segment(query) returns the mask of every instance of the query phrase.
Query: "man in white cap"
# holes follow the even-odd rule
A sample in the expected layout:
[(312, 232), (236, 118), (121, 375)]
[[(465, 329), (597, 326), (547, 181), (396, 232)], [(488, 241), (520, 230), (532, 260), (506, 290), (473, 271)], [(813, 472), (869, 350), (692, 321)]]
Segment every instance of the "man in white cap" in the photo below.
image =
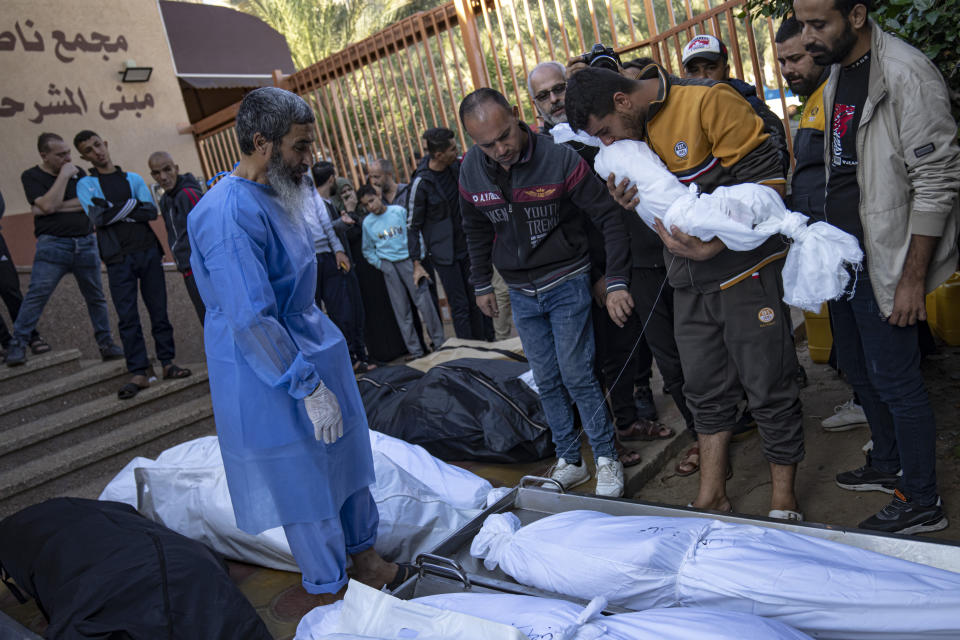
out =
[(736, 90), (747, 100), (764, 123), (764, 129), (771, 137), (773, 143), (778, 150), (785, 173), (789, 170), (790, 159), (782, 121), (766, 104), (762, 98), (757, 95), (756, 87), (730, 75), (727, 46), (714, 35), (697, 35), (684, 46), (682, 53), (682, 61), (685, 77), (727, 83)]

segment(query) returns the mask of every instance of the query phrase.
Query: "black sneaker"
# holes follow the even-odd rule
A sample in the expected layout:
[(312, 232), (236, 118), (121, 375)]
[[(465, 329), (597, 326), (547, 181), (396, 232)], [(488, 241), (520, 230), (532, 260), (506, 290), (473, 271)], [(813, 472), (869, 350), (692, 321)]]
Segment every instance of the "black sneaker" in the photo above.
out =
[(11, 367), (23, 365), (27, 361), (26, 350), (23, 344), (12, 340), (8, 345), (5, 360), (6, 365)]
[(941, 500), (938, 496), (936, 503), (928, 506), (920, 505), (907, 499), (900, 491), (896, 490), (892, 501), (879, 512), (859, 524), (859, 528), (888, 533), (913, 534), (936, 531), (944, 529), (948, 526), (948, 520), (943, 511)]
[(899, 474), (893, 474), (880, 471), (867, 464), (857, 469), (836, 474), (836, 484), (842, 488), (854, 491), (879, 491), (893, 495), (898, 486)]
[(634, 395), (634, 400), (638, 417), (643, 418), (647, 420), (654, 421), (658, 420), (658, 413), (653, 398), (652, 391), (648, 385), (636, 388)]

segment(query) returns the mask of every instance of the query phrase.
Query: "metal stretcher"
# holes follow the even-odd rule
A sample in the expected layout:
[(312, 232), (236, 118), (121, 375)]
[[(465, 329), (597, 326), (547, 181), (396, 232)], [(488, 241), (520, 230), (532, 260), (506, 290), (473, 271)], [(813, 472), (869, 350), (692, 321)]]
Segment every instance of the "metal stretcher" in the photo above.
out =
[[(746, 516), (629, 500), (568, 493), (555, 480), (527, 475), (516, 488), (438, 545), (431, 553), (421, 555), (415, 560), (419, 571), (399, 587), (393, 595), (406, 599), (446, 593), (472, 592), (479, 593), (509, 593), (559, 599), (586, 605), (585, 601), (519, 584), (500, 570), (487, 570), (480, 561), (470, 555), (470, 545), (489, 514), (512, 512), (526, 525), (549, 515), (574, 510), (590, 510), (618, 516), (705, 517), (727, 522), (774, 528), (823, 539), (950, 571), (960, 573), (960, 544), (947, 541), (935, 541), (893, 534), (885, 534), (812, 523), (795, 523), (761, 517)], [(605, 613), (624, 613), (626, 609), (608, 605)]]

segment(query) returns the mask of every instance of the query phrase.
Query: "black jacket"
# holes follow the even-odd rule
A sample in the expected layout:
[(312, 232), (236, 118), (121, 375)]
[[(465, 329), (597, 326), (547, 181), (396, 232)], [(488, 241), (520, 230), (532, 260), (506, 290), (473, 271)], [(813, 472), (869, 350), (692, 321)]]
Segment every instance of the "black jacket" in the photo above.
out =
[[(420, 238), (422, 234), (427, 256), (437, 265), (450, 265), (456, 260), (466, 256), (466, 243), (460, 218), (459, 197), (455, 195), (453, 199), (448, 199), (437, 182), (438, 174), (429, 168), (430, 155), (426, 155), (419, 163), (410, 183), (406, 196), (406, 200), (398, 203), (406, 207), (408, 214), (408, 243), (409, 255), (417, 260), (422, 255), (420, 243)], [(460, 169), (460, 162), (456, 161), (445, 170), (453, 180), (453, 184), (458, 184)]]
[(507, 173), (475, 146), (464, 157), (460, 175), (461, 210), (471, 263), (472, 280), (477, 296), (491, 292), (492, 266), (496, 267), (509, 286), (530, 292), (545, 288), (574, 272), (589, 269), (589, 244), (584, 228), (584, 215), (588, 215), (602, 232), (605, 239), (607, 291), (627, 289), (629, 268), (629, 242), (623, 227), (621, 209), (583, 159), (570, 147), (554, 144), (551, 137), (532, 133), (525, 124), (521, 123), (528, 135), (528, 147)]
[(767, 105), (757, 94), (756, 87), (736, 78), (731, 78), (726, 82), (745, 98), (763, 122), (765, 132), (769, 134), (772, 143), (778, 151), (784, 175), (788, 174), (790, 167), (790, 159), (783, 122)]
[(170, 191), (163, 194), (160, 200), (160, 207), (166, 228), (169, 247), (180, 272), (185, 273), (190, 271), (190, 260), (191, 250), (187, 234), (187, 216), (202, 196), (202, 189), (200, 184), (191, 173), (180, 174), (174, 186)]
[(823, 103), (823, 91), (829, 72), (825, 71), (819, 86), (806, 101), (800, 117), (800, 122), (794, 141), (794, 153), (796, 162), (791, 181), (790, 208), (816, 220), (824, 220), (827, 180), (824, 165), (825, 124), (826, 120)]

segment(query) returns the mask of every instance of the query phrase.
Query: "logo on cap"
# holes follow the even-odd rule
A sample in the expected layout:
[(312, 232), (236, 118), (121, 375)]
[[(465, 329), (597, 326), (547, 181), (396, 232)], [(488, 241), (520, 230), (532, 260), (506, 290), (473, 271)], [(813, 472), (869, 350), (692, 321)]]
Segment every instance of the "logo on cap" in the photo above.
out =
[(675, 144), (674, 150), (677, 157), (681, 158), (685, 158), (688, 154), (688, 146), (684, 141), (680, 141)]

